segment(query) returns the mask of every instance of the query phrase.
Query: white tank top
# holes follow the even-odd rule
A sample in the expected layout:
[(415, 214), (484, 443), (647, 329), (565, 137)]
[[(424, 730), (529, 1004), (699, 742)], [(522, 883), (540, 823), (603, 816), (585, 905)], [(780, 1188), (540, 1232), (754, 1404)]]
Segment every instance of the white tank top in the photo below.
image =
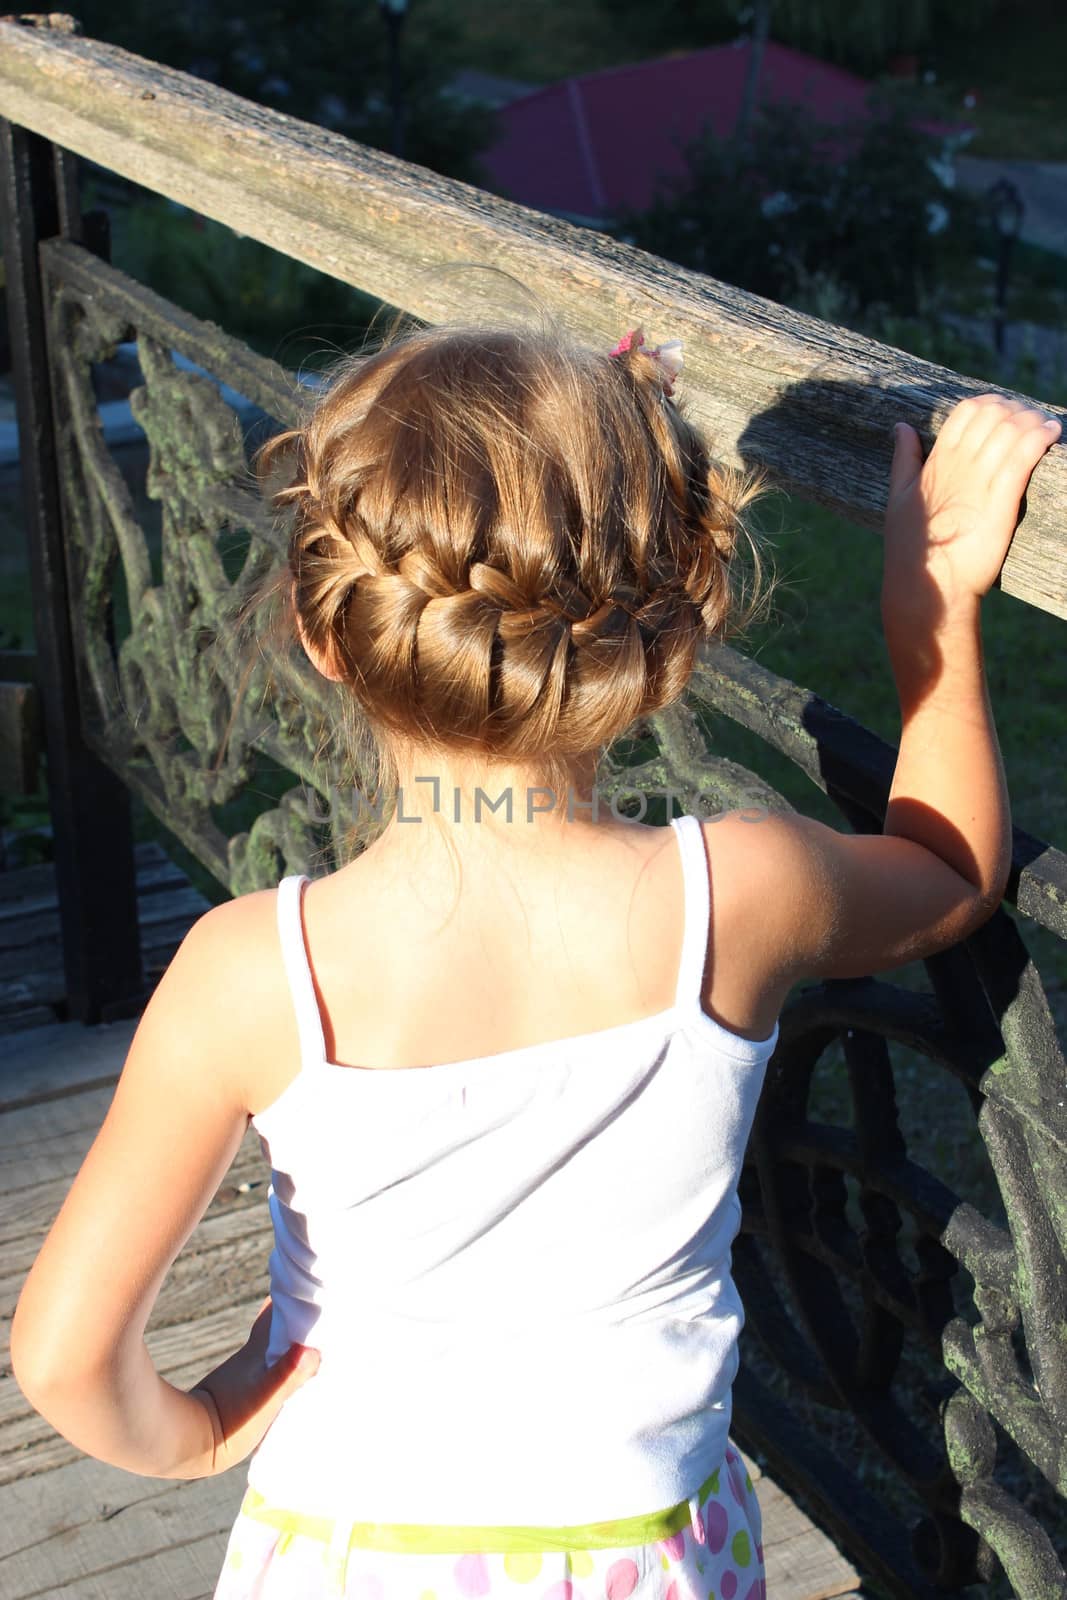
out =
[(700, 1004), (709, 928), (708, 870), (700, 822), (689, 815), (673, 821), (683, 866), (685, 934), (674, 1004), (655, 1015), (582, 1035), (422, 1069), (360, 1070), (329, 1063), (301, 927), (302, 877), (285, 878), (278, 893), (279, 931), (301, 1039), (302, 1069), (275, 1103), (252, 1119), (272, 1169), (269, 1203), (276, 1237), (269, 1268), (274, 1310), (268, 1366), (295, 1340), (321, 1350), (320, 1370), (285, 1403), (250, 1463), (247, 1482), (278, 1506), (389, 1523), (565, 1526), (640, 1516), (689, 1500), (724, 1458), (744, 1312), (731, 1276), (731, 1246), (741, 1222), (736, 1183), (777, 1028), (766, 1041), (749, 1042), (708, 1017)]

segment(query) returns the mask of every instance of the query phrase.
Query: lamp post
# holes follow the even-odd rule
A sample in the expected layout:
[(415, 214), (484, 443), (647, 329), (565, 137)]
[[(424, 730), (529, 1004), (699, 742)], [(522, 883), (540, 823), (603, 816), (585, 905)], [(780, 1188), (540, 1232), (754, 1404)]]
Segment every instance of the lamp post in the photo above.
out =
[(1004, 353), (1005, 313), (1009, 268), (1013, 244), (1019, 233), (1025, 209), (1021, 194), (1014, 183), (1002, 177), (987, 190), (987, 202), (992, 213), (998, 240), (998, 247), (994, 331), (995, 347), (999, 355)]
[(408, 0), (379, 0), (379, 7), (388, 32), (390, 91), (393, 124), (392, 143), (393, 154), (402, 158), (404, 151), (404, 123), (400, 61), (400, 45), (402, 30), (408, 7)]

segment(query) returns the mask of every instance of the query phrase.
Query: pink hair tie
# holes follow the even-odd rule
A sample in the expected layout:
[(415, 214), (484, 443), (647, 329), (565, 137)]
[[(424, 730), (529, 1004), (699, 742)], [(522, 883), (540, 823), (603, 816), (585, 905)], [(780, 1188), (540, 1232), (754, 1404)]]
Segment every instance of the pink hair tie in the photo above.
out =
[(681, 341), (673, 340), (656, 347), (646, 347), (642, 328), (637, 328), (627, 333), (609, 353), (609, 357), (616, 357), (631, 351), (638, 351), (653, 361), (659, 369), (665, 395), (669, 397), (673, 394), (674, 384), (683, 366), (683, 349)]

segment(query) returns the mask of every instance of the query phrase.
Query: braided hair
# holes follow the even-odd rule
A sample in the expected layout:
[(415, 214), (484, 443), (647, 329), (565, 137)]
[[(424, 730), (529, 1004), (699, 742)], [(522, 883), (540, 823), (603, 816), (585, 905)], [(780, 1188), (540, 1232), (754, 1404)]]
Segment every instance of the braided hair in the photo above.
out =
[(758, 489), (751, 479), (715, 467), (696, 429), (666, 394), (654, 364), (636, 348), (613, 358), (538, 331), (429, 328), (411, 332), (370, 356), (346, 357), (302, 425), (272, 438), (259, 453), (264, 470), (285, 450), (295, 456), (295, 476), (274, 495), (275, 506), (292, 510), (289, 556), (292, 602), (302, 634), (318, 657), (333, 664), (378, 737), (528, 766), (557, 784), (572, 762), (603, 750), (641, 719), (674, 701), (686, 688), (702, 642), (723, 637), (735, 619), (735, 554), (742, 539), (754, 550), (741, 513)]

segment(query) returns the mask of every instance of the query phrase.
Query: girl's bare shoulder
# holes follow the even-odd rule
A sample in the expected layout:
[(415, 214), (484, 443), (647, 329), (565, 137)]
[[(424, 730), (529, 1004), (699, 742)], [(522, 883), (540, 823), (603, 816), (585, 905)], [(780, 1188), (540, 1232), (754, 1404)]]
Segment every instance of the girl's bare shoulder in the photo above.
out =
[(277, 889), (248, 893), (213, 907), (192, 926), (163, 978), (154, 1001), (157, 1011), (161, 1001), (171, 1019), (223, 1066), (229, 1060), (240, 1073), (243, 1063), (295, 1043), (296, 1033), (277, 925)]
[(807, 889), (802, 868), (804, 857), (800, 820), (792, 813), (749, 807), (726, 812), (702, 822), (708, 864), (711, 908), (709, 987), (704, 999), (715, 1015), (753, 1031), (752, 1036), (764, 1036), (771, 1027), (793, 976), (791, 955), (795, 928), (803, 918)]

